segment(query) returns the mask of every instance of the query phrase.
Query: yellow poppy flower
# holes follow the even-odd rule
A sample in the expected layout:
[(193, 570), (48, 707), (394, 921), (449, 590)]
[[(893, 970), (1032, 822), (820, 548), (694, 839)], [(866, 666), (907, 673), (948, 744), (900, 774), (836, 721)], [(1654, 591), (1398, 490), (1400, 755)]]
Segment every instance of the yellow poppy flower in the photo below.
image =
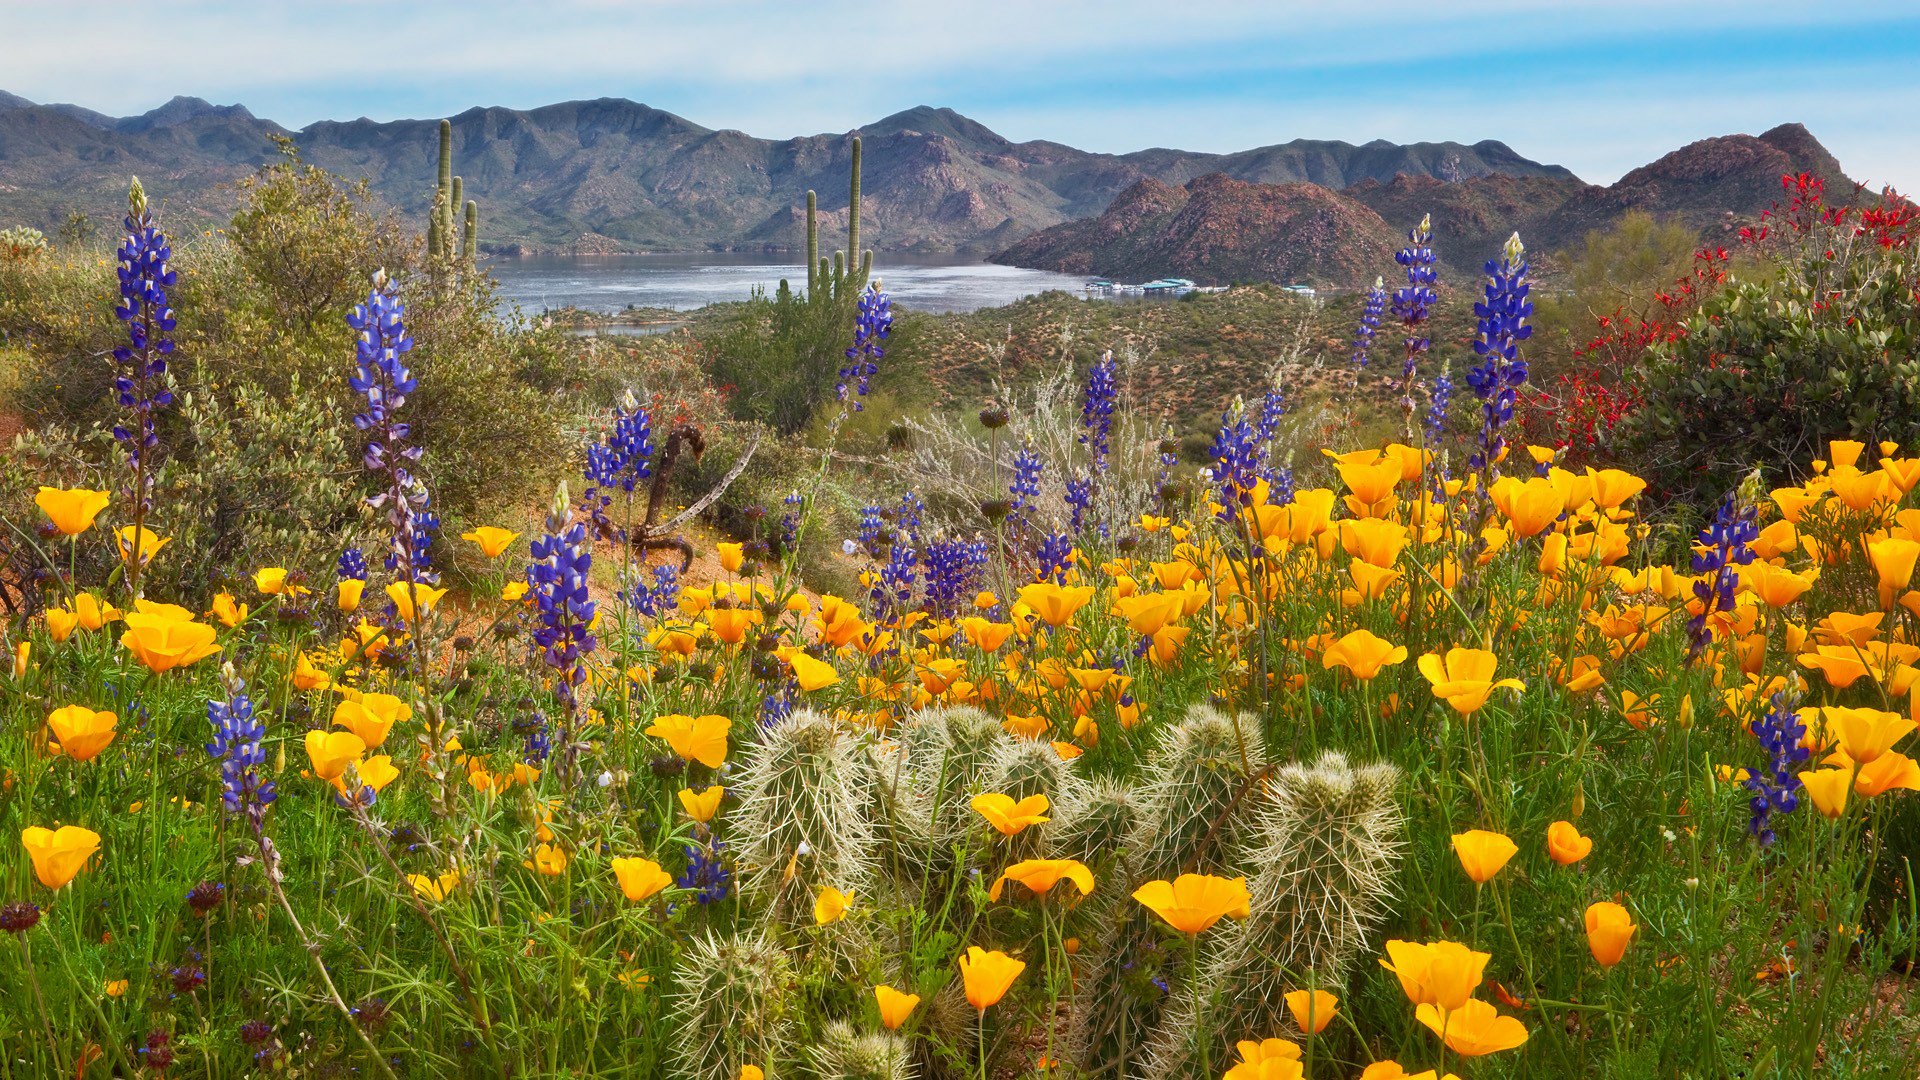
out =
[(1250, 897), (1244, 877), (1230, 879), (1214, 875), (1182, 874), (1172, 881), (1152, 880), (1133, 892), (1133, 898), (1151, 910), (1176, 930), (1192, 936), (1204, 932), (1224, 917), (1243, 919), (1250, 914)]
[(972, 945), (959, 963), (966, 998), (975, 1009), (982, 1012), (1000, 1001), (1024, 969), (1026, 964), (998, 950), (988, 951)]
[(1089, 895), (1094, 887), (1094, 879), (1090, 869), (1078, 861), (1067, 859), (1032, 859), (1010, 865), (995, 881), (988, 892), (990, 901), (999, 901), (1007, 881), (1019, 882), (1033, 892), (1043, 895), (1061, 881), (1069, 881), (1078, 888), (1082, 896)]
[(641, 902), (661, 892), (673, 883), (672, 875), (663, 870), (655, 861), (641, 858), (617, 857), (610, 860), (610, 864), (625, 898), (630, 902)]
[(70, 537), (85, 532), (93, 526), (99, 514), (109, 504), (110, 496), (108, 492), (81, 488), (65, 489), (41, 486), (36, 494), (35, 503), (60, 533)]
[(474, 543), (486, 558), (497, 558), (503, 554), (520, 534), (506, 529), (493, 526), (481, 526), (460, 535), (462, 539)]
[(683, 714), (668, 714), (657, 717), (643, 733), (665, 739), (678, 756), (689, 761), (697, 761), (711, 768), (717, 768), (725, 762), (728, 754), (728, 734), (732, 721), (725, 716), (715, 715), (690, 716)]
[(1506, 834), (1476, 829), (1452, 836), (1452, 846), (1464, 870), (1476, 884), (1483, 884), (1497, 874), (1518, 850), (1517, 846)]
[(32, 825), (22, 830), (21, 839), (39, 881), (49, 889), (59, 890), (73, 880), (100, 846), (101, 837), (90, 829), (70, 825), (54, 830)]
[(1051, 820), (1045, 815), (1051, 804), (1045, 795), (1033, 795), (1017, 801), (1002, 793), (984, 793), (974, 797), (969, 805), (1004, 836), (1012, 837), (1032, 825), (1043, 823)]
[(216, 634), (212, 627), (164, 615), (137, 612), (124, 615), (126, 629), (119, 643), (147, 668), (157, 674), (191, 664), (219, 652), (221, 648), (214, 643)]
[(678, 799), (692, 820), (702, 823), (709, 822), (715, 816), (724, 795), (724, 788), (715, 784), (696, 794), (691, 788), (683, 788), (678, 793)]
[(898, 1030), (908, 1019), (921, 1000), (920, 995), (901, 992), (885, 984), (874, 986), (874, 994), (883, 1026), (889, 1030)]
[(824, 927), (844, 918), (853, 904), (854, 894), (844, 893), (831, 885), (822, 889), (816, 898), (813, 909), (816, 926)]
[(116, 733), (117, 717), (114, 712), (98, 712), (77, 704), (53, 710), (48, 717), (47, 724), (57, 742), (60, 753), (77, 762), (88, 762), (113, 741)]

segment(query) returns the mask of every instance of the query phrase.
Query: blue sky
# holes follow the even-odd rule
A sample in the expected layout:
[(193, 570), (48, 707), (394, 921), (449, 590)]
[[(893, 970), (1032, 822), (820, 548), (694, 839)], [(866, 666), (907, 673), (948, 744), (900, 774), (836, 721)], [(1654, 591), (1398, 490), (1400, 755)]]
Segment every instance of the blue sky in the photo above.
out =
[(1920, 192), (1920, 5), (1877, 0), (1832, 4), (1658, 0), (1401, 2), (914, 0), (873, 3), (773, 0), (470, 0), (457, 4), (353, 0), (296, 4), (194, 0), (130, 7), (122, 2), (0, 0), (1, 88), (40, 101), (69, 101), (112, 114), (140, 113), (179, 93), (242, 105), (293, 128), (320, 119), (436, 117), (482, 103), (524, 108), (576, 97), (628, 96), (704, 124), (769, 137), (847, 129), (918, 103), (950, 106), (1017, 140), (1042, 138), (1115, 153), (1154, 145), (1223, 152), (1298, 138), (1499, 141), (1600, 183), (1693, 139), (1803, 121), (1856, 178)]

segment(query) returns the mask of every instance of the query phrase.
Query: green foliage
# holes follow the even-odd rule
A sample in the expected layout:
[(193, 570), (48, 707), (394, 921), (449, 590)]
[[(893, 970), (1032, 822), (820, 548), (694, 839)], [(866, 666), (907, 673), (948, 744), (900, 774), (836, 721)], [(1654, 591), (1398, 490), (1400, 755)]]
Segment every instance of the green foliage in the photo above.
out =
[(1552, 373), (1555, 359), (1567, 356), (1593, 334), (1598, 319), (1617, 316), (1635, 321), (1656, 318), (1661, 307), (1655, 295), (1687, 272), (1700, 238), (1695, 231), (1676, 219), (1661, 220), (1644, 211), (1634, 209), (1609, 228), (1589, 231), (1579, 246), (1553, 256), (1555, 288), (1536, 292), (1534, 332), (1528, 353), (1537, 358), (1535, 383)]
[[(760, 290), (730, 315), (724, 328), (709, 340), (709, 366), (718, 382), (730, 388), (735, 417), (760, 421), (789, 436), (808, 428), (825, 402), (833, 400), (846, 349), (851, 342), (855, 306), (871, 275), (872, 253), (859, 251), (861, 198), (861, 139), (853, 139), (848, 212), (849, 250), (835, 252), (830, 265), (819, 253), (817, 196), (807, 192), (806, 231), (807, 289), (797, 296), (784, 279), (771, 297)], [(893, 364), (881, 364), (880, 386), (908, 387), (912, 378)]]
[(1657, 492), (1711, 502), (1756, 466), (1771, 478), (1783, 477), (1795, 464), (1819, 456), (1829, 438), (1856, 438), (1872, 444), (1886, 439), (1908, 448), (1920, 443), (1920, 312), (1913, 302), (1916, 266), (1909, 249), (1878, 247), (1870, 237), (1845, 236), (1849, 228), (1807, 237), (1756, 273), (1736, 274), (1685, 320), (1677, 340), (1653, 346), (1632, 378), (1644, 404), (1616, 427), (1614, 451), (1636, 461)]
[[(501, 322), (490, 280), (471, 274), (428, 289), (418, 243), (370, 201), (363, 185), (345, 183), (305, 163), (285, 144), (282, 159), (241, 182), (242, 202), (225, 230), (175, 238), (177, 348), (169, 367), (180, 407), (161, 413), (161, 453), (154, 526), (182, 555), (159, 564), (160, 589), (190, 585), (196, 594), (217, 584), (216, 566), (283, 565), (321, 569), (365, 522), (353, 396), (342, 375), (353, 363), (354, 336), (344, 314), (366, 294), (369, 268), (385, 268), (403, 281), (420, 389), (408, 402), (415, 440), (427, 449), (421, 470), (448, 525), (498, 511), (545, 484), (566, 459), (560, 418), (567, 403), (542, 381), (560, 366), (565, 337)], [(15, 346), (16, 405), (29, 426), (50, 431), (40, 452), (74, 463), (67, 481), (115, 490), (120, 453), (104, 434), (118, 412), (100, 358), (125, 336), (111, 313), (117, 292), (110, 261), (91, 251), (63, 248), (30, 262), (0, 260), (0, 333)]]

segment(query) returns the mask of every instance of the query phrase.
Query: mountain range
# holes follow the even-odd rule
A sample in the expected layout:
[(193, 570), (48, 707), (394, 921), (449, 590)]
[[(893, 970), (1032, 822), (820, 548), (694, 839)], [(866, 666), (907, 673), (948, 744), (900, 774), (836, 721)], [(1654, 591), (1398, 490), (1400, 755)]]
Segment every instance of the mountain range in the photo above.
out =
[[(826, 230), (843, 221), (852, 135), (864, 137), (864, 232), (878, 250), (989, 254), (1046, 227), (1098, 214), (1120, 193), (1142, 178), (1176, 186), (1212, 173), (1258, 183), (1308, 182), (1334, 188), (1408, 175), (1454, 182), (1495, 175), (1573, 180), (1567, 169), (1528, 160), (1501, 143), (1349, 143), (1302, 140), (1224, 155), (1154, 148), (1124, 155), (1092, 153), (1048, 141), (1013, 142), (953, 110), (918, 106), (848, 132), (771, 140), (703, 127), (674, 114), (622, 99), (597, 99), (531, 109), (473, 108), (452, 118), (456, 171), (482, 208), (483, 240), (495, 249), (667, 251), (792, 248), (802, 243), (804, 191), (818, 190)], [(232, 182), (276, 157), (275, 136), (290, 138), (304, 159), (348, 178), (366, 178), (377, 198), (406, 212), (423, 212), (432, 193), (436, 120), (319, 122), (293, 132), (237, 106), (179, 97), (141, 116), (115, 118), (71, 105), (43, 105), (0, 92), (0, 220), (51, 229), (77, 207), (101, 221), (117, 218), (129, 175), (138, 175), (166, 212), (194, 219), (216, 219), (232, 208)]]
[(1138, 180), (1097, 217), (1069, 222), (1037, 232), (992, 257), (1006, 264), (1132, 280), (1174, 275), (1209, 284), (1243, 280), (1276, 280), (1353, 286), (1392, 264), (1391, 256), (1409, 227), (1430, 212), (1441, 261), (1474, 268), (1495, 255), (1510, 232), (1518, 231), (1534, 251), (1557, 251), (1637, 210), (1682, 221), (1706, 237), (1753, 218), (1780, 197), (1782, 175), (1806, 172), (1821, 177), (1832, 200), (1844, 201), (1855, 189), (1836, 159), (1800, 124), (1783, 124), (1758, 136), (1734, 135), (1699, 140), (1628, 173), (1612, 185), (1593, 186), (1568, 175), (1490, 173), (1454, 181), (1404, 172), (1385, 180), (1367, 177), (1338, 190), (1323, 185), (1242, 183), (1223, 176), (1204, 176), (1177, 187), (1149, 179)]
[[(1498, 141), (1349, 144), (1305, 139), (1223, 155), (1155, 148), (1114, 156), (1045, 141), (1014, 142), (950, 109), (917, 106), (847, 132), (769, 140), (703, 125), (626, 99), (601, 98), (530, 109), (472, 108), (452, 118), (456, 171), (481, 209), (482, 247), (494, 252), (797, 250), (803, 241), (805, 191), (817, 190), (828, 245), (844, 226), (852, 137), (863, 136), (863, 234), (877, 250), (989, 256), (1011, 264), (1124, 277), (1179, 275), (1212, 282), (1252, 277), (1351, 283), (1423, 213), (1433, 212), (1442, 259), (1477, 264), (1513, 229), (1551, 249), (1636, 208), (1680, 216), (1700, 229), (1765, 207), (1782, 172), (1810, 171), (1845, 186), (1839, 163), (1800, 125), (1694, 142), (1603, 187), (1584, 183), (1563, 167), (1529, 160)], [(232, 211), (236, 181), (279, 155), (276, 139), (290, 140), (304, 159), (343, 177), (366, 180), (375, 199), (423, 219), (434, 181), (437, 120), (321, 121), (294, 132), (237, 106), (180, 96), (141, 116), (119, 117), (0, 92), (0, 225), (24, 223), (52, 231), (75, 209), (103, 225), (119, 218), (129, 176), (138, 175), (174, 228), (217, 223)]]

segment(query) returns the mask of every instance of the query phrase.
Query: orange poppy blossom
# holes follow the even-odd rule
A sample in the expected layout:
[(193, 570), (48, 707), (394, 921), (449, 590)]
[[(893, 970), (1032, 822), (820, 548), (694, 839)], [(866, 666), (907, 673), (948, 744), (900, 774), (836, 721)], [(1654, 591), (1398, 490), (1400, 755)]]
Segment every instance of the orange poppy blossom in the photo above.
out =
[(1584, 859), (1591, 852), (1593, 844), (1591, 839), (1580, 834), (1576, 826), (1571, 821), (1559, 820), (1549, 826), (1547, 840), (1549, 855), (1555, 862), (1563, 866), (1571, 865)]
[(26, 827), (21, 834), (21, 842), (28, 855), (36, 876), (42, 885), (56, 891), (65, 887), (83, 870), (87, 862), (100, 848), (101, 838), (99, 834), (83, 827), (68, 825), (52, 830), (38, 826)]
[(984, 793), (973, 797), (969, 806), (984, 818), (997, 831), (1008, 838), (1014, 836), (1030, 826), (1050, 821), (1046, 814), (1051, 804), (1045, 795), (1034, 795), (1018, 800), (1002, 793)]
[(1524, 1025), (1516, 1018), (1499, 1014), (1493, 1005), (1477, 999), (1469, 999), (1456, 1008), (1447, 1009), (1431, 1004), (1421, 1004), (1416, 1007), (1415, 1019), (1439, 1035), (1449, 1050), (1462, 1056), (1475, 1057), (1515, 1048), (1527, 1042), (1528, 1033)]
[(1527, 684), (1516, 678), (1494, 679), (1498, 661), (1494, 653), (1485, 649), (1452, 647), (1445, 654), (1427, 653), (1420, 658), (1418, 666), (1421, 673), (1430, 683), (1435, 697), (1445, 701), (1461, 715), (1470, 715), (1484, 707), (1494, 689), (1508, 688), (1524, 691)]
[(717, 768), (726, 762), (728, 751), (728, 733), (733, 723), (729, 718), (719, 715), (690, 716), (685, 714), (665, 714), (657, 717), (643, 732), (648, 735), (665, 739), (676, 755), (687, 761), (697, 761), (711, 768)]
[(1615, 902), (1604, 901), (1591, 904), (1585, 911), (1584, 918), (1590, 950), (1596, 962), (1606, 968), (1611, 968), (1620, 962), (1630, 941), (1638, 928), (1625, 907)]
[(1329, 645), (1323, 653), (1321, 662), (1324, 669), (1343, 668), (1356, 678), (1366, 682), (1376, 678), (1385, 667), (1399, 664), (1407, 658), (1409, 650), (1403, 645), (1394, 645), (1365, 629), (1359, 629), (1348, 633)]
[(883, 1027), (889, 1030), (897, 1030), (904, 1025), (922, 999), (918, 994), (904, 993), (888, 985), (880, 984), (874, 987), (874, 994)]
[(970, 946), (958, 963), (967, 1000), (971, 1006), (981, 1013), (1002, 1000), (1027, 965), (999, 950), (984, 950), (977, 946)]
[(1486, 965), (1491, 959), (1491, 954), (1475, 951), (1464, 945), (1449, 940), (1423, 944), (1394, 939), (1384, 943), (1389, 959), (1379, 961), (1381, 966), (1395, 973), (1409, 1002), (1418, 1005), (1431, 1005), (1448, 1010), (1461, 1008), (1483, 980)]
[(35, 504), (63, 536), (72, 537), (91, 529), (99, 514), (110, 502), (110, 493), (82, 488), (63, 489), (40, 485), (34, 500)]
[(47, 717), (47, 725), (57, 744), (57, 752), (76, 762), (86, 762), (98, 755), (116, 736), (117, 715), (109, 711), (96, 711), (77, 704), (53, 710)]
[(153, 673), (160, 674), (189, 665), (221, 651), (221, 647), (215, 643), (216, 633), (213, 627), (169, 614), (137, 611), (123, 616), (122, 621), (127, 628), (119, 640), (122, 646)]
[(692, 820), (703, 824), (709, 822), (716, 814), (725, 792), (724, 788), (717, 784), (697, 793), (690, 788), (683, 788), (677, 794), (678, 800)]
[(1150, 881), (1135, 890), (1132, 897), (1176, 930), (1191, 936), (1203, 933), (1225, 917), (1244, 919), (1250, 914), (1250, 896), (1244, 876), (1230, 879), (1208, 874), (1182, 874), (1172, 881), (1160, 880)]
[(1484, 884), (1498, 873), (1519, 849), (1509, 837), (1502, 833), (1476, 829), (1452, 836), (1452, 846), (1464, 870), (1476, 884)]
[(1044, 896), (1061, 881), (1068, 881), (1078, 888), (1082, 896), (1090, 895), (1094, 888), (1094, 878), (1090, 869), (1080, 862), (1069, 859), (1031, 859), (1012, 864), (1006, 868), (990, 887), (989, 898), (992, 902), (1000, 900), (1005, 884), (1010, 881), (1018, 882), (1033, 892)]
[(1337, 1012), (1339, 999), (1336, 995), (1324, 990), (1295, 990), (1284, 994), (1284, 1001), (1302, 1030), (1310, 1034), (1318, 1034), (1330, 1024)]

